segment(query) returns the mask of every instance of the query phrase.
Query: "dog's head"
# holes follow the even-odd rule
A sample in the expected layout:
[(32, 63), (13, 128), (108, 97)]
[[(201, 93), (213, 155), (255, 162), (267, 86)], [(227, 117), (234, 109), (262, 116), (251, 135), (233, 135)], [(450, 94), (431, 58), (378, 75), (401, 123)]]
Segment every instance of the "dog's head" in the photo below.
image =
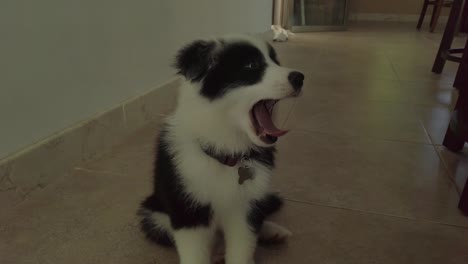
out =
[(299, 95), (303, 85), (304, 75), (297, 71), (280, 66), (276, 53), (271, 45), (261, 40), (245, 36), (229, 37), (216, 40), (204, 40), (196, 41), (182, 48), (177, 55), (175, 66), (179, 74), (185, 76), (186, 80), (192, 84), (197, 94), (203, 102), (204, 107), (208, 108), (223, 120), (221, 126), (228, 126), (245, 133), (253, 144), (260, 146), (270, 146), (275, 143), (278, 137), (283, 135), (287, 132), (276, 127), (273, 122), (273, 108), (276, 102), (282, 99)]

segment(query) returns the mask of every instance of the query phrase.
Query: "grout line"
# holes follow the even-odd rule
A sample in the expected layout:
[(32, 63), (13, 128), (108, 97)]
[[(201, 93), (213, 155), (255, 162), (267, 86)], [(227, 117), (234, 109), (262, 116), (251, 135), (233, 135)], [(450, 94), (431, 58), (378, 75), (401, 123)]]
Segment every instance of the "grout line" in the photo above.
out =
[(295, 97), (294, 102), (290, 110), (289, 110), (287, 115), (286, 116), (285, 120), (283, 122), (281, 127), (284, 128), (286, 125), (293, 111), (296, 106), (298, 98), (296, 98)]
[(448, 181), (448, 186), (451, 187), (455, 186), (456, 191), (459, 195), (462, 192), (458, 188), (454, 178), (451, 174), (443, 158), (441, 157), (439, 152), (436, 148), (436, 146), (441, 146), (433, 143), (431, 138), (427, 132), (426, 128), (422, 125), (425, 132), (431, 142), (429, 143), (412, 142), (410, 141), (397, 140), (377, 138), (368, 136), (367, 137), (357, 136), (343, 136), (335, 134), (324, 132), (313, 131), (297, 129), (296, 128), (295, 132), (304, 133), (318, 134), (323, 135), (331, 135), (331, 136), (343, 138), (351, 140), (356, 139), (371, 140), (375, 140), (388, 142), (406, 144), (419, 145), (424, 146), (431, 147), (436, 154), (439, 159), (442, 163), (444, 167), (444, 171), (447, 175)]
[(435, 107), (449, 107), (451, 106), (446, 104), (440, 103), (423, 103), (404, 101), (387, 100), (383, 99), (362, 99), (364, 100), (372, 102), (381, 102), (393, 104), (409, 106), (421, 108), (420, 107), (432, 108)]
[(455, 181), (455, 179), (451, 174), (447, 164), (445, 162), (438, 150), (437, 151), (436, 145), (433, 138), (432, 138), (430, 134), (427, 130), (422, 120), (419, 120), (427, 136), (430, 140), (432, 144), (431, 145), (440, 161), (441, 162), (448, 179), (449, 185), (451, 187), (455, 187), (456, 192), (460, 195), (461, 195), (461, 191), (459, 190)]
[(120, 107), (122, 107), (123, 119), (124, 127), (126, 128), (128, 127), (128, 123), (127, 110), (125, 106), (127, 105), (124, 104)]
[(457, 185), (455, 177), (452, 174), (449, 169), (449, 167), (445, 160), (442, 156), (440, 152), (437, 150), (435, 145), (434, 144), (434, 148), (438, 156), (441, 161), (445, 171), (448, 176), (449, 180), (453, 186), (454, 186), (456, 191), (459, 195), (460, 196), (462, 192), (462, 189), (459, 189)]
[(91, 173), (95, 173), (106, 174), (120, 176), (127, 176), (127, 174), (112, 172), (113, 171), (99, 170), (90, 169), (79, 167), (74, 167), (74, 170), (76, 170)]
[(419, 118), (419, 120), (418, 120), (420, 124), (424, 131), (424, 132), (429, 140), (431, 144), (429, 144), (433, 146), (435, 145), (434, 143), (434, 139), (433, 139), (428, 131), (425, 126), (423, 121), (421, 119), (423, 118)]
[(312, 205), (329, 208), (345, 210), (349, 211), (369, 214), (389, 217), (407, 220), (418, 222), (423, 222), (427, 223), (440, 225), (452, 227), (464, 229), (468, 229), (468, 226), (464, 226), (460, 225), (441, 222), (423, 219), (419, 219), (411, 217), (402, 216), (371, 211), (343, 207), (324, 204), (322, 203), (313, 202), (300, 200), (288, 198), (284, 198), (284, 200), (296, 203)]
[(400, 82), (402, 81), (401, 78), (397, 72), (395, 68), (395, 66), (391, 59), (390, 58), (387, 52), (384, 52), (385, 56), (391, 67), (391, 68), (397, 79), (395, 80), (397, 80), (400, 87), (400, 89), (401, 87), (402, 89), (401, 84)]
[(408, 141), (403, 140), (391, 139), (378, 138), (370, 136), (348, 136), (342, 135), (326, 132), (317, 131), (301, 129), (293, 129), (294, 132), (306, 133), (317, 134), (325, 135), (329, 135), (346, 139), (356, 139), (373, 140), (384, 141), (388, 142), (401, 143), (417, 145), (432, 146), (433, 146), (432, 142), (426, 143), (422, 142)]

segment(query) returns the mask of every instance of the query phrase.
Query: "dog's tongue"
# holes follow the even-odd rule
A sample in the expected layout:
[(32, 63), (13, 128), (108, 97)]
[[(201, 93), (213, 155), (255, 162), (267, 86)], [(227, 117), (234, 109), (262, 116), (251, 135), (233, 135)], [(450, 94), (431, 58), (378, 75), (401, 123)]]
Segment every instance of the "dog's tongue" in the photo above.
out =
[(267, 104), (264, 102), (260, 102), (255, 105), (253, 111), (256, 119), (260, 127), (258, 128), (262, 130), (258, 132), (261, 134), (266, 134), (272, 136), (278, 137), (283, 135), (287, 133), (289, 131), (282, 130), (276, 127), (273, 122), (271, 114), (272, 110), (267, 108)]

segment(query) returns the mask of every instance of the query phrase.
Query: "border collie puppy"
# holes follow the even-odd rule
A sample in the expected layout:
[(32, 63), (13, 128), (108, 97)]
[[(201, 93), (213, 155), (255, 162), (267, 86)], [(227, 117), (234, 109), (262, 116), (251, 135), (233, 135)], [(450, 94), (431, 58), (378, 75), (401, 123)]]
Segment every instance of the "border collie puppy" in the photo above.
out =
[(237, 36), (217, 39), (196, 41), (182, 48), (176, 58), (175, 67), (184, 78), (180, 88), (177, 108), (166, 120), (158, 139), (154, 173), (154, 192), (142, 202), (140, 212), (142, 229), (151, 240), (164, 245), (176, 245), (181, 264), (207, 264), (211, 262), (211, 254), (216, 230), (223, 231), (225, 242), (225, 263), (230, 264), (253, 264), (256, 241), (280, 242), (291, 234), (287, 229), (264, 219), (282, 206), (282, 199), (268, 190), (274, 164), (275, 149), (274, 145), (278, 138), (288, 132), (276, 127), (273, 122), (273, 110), (275, 103), (284, 98), (298, 96), (303, 85), (304, 75), (299, 72), (280, 66), (274, 49), (266, 42), (247, 36)]

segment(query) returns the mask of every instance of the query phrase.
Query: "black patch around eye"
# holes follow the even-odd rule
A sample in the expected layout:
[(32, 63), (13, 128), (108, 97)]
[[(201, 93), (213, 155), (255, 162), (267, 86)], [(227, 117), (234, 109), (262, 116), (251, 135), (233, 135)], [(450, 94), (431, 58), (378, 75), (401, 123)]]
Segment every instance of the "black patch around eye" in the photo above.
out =
[(276, 52), (272, 46), (268, 43), (267, 42), (268, 48), (269, 56), (273, 61), (274, 62), (278, 65), (280, 65), (280, 63), (278, 59), (277, 60), (277, 56)]
[[(211, 100), (213, 100), (222, 96), (230, 90), (255, 84), (261, 82), (267, 66), (265, 59), (261, 51), (257, 48), (249, 43), (239, 42), (240, 43), (227, 44), (221, 52), (217, 55), (217, 59), (215, 64), (208, 72), (202, 82), (202, 88), (200, 93)], [(249, 68), (245, 66), (252, 63), (255, 64), (256, 68)]]
[(244, 67), (246, 68), (254, 70), (258, 68), (259, 66), (259, 64), (258, 63), (254, 61), (254, 62), (249, 63)]

